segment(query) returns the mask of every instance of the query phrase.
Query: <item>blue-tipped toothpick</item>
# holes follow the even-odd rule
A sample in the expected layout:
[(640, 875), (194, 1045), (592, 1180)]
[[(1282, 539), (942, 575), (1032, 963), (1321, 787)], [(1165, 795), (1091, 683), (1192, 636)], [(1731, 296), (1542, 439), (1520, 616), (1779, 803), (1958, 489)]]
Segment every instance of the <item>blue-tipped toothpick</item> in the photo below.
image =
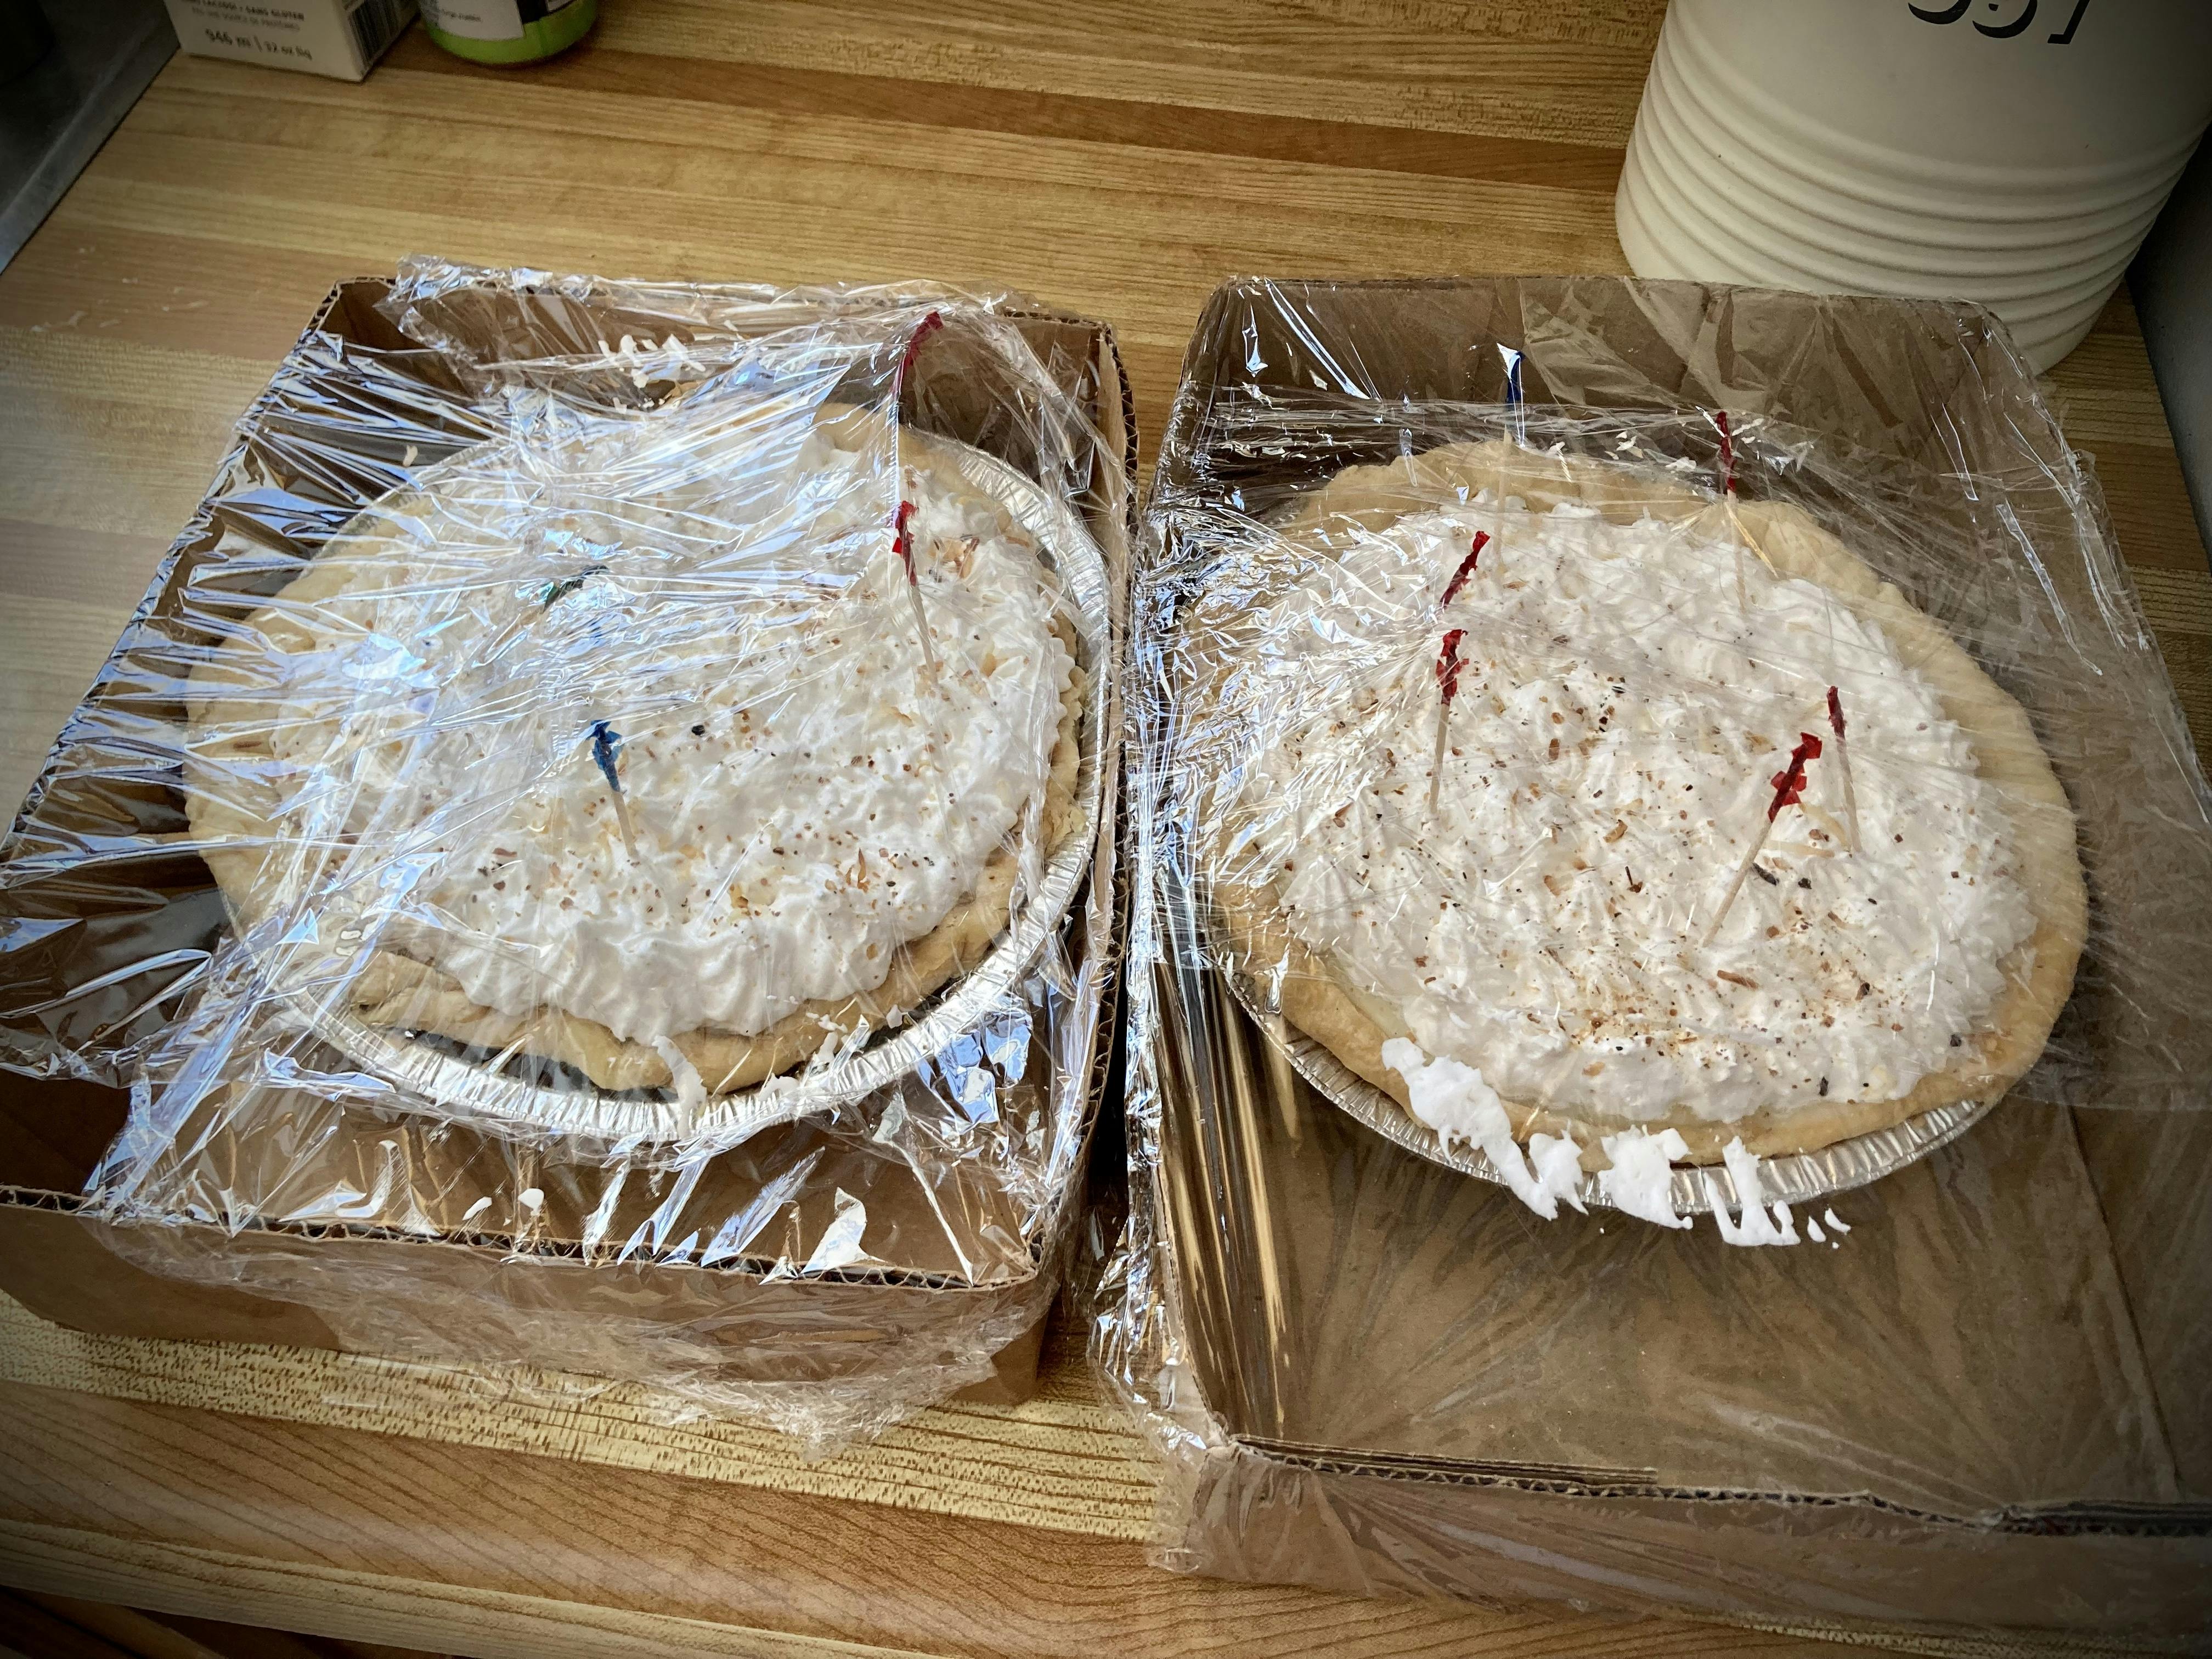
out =
[(592, 723), (591, 732), (592, 757), (612, 793), (619, 830), (629, 857), (635, 861), (639, 856), (632, 821), (621, 784), (617, 769), (622, 739), (603, 719)]

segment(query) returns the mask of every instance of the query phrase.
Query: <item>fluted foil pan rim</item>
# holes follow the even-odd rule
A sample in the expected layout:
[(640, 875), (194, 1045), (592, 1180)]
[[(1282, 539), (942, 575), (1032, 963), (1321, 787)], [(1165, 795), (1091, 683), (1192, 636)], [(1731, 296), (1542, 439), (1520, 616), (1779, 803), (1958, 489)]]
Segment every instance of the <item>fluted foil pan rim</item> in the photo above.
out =
[[(1285, 1019), (1254, 975), (1233, 965), (1223, 970), (1237, 1003), (1310, 1086), (1354, 1120), (1409, 1152), (1447, 1168), (1502, 1185), (1505, 1179), (1484, 1151), (1469, 1144), (1449, 1144), (1382, 1090), (1352, 1071), (1326, 1046)], [(1922, 1158), (1962, 1135), (1997, 1104), (1995, 1097), (1939, 1106), (1885, 1128), (1848, 1138), (1817, 1151), (1761, 1158), (1758, 1163), (1762, 1200), (1799, 1206), (1876, 1181)], [(1675, 1166), (1669, 1189), (1674, 1212), (1687, 1216), (1741, 1207), (1732, 1178), (1723, 1166)], [(1601, 1192), (1597, 1175), (1585, 1170), (1574, 1196), (1587, 1208), (1616, 1208)]]

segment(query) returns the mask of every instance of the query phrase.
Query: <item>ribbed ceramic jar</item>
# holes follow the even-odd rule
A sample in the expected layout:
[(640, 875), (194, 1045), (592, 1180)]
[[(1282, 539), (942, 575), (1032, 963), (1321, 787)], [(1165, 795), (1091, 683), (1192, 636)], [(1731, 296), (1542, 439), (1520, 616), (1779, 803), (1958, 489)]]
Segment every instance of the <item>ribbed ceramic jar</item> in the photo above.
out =
[(1673, 0), (1654, 58), (1616, 200), (1618, 233), (1635, 272), (1805, 289), (1973, 299), (1993, 307), (2039, 370), (2057, 362), (2079, 341), (2114, 288), (2212, 117), (2212, 0)]

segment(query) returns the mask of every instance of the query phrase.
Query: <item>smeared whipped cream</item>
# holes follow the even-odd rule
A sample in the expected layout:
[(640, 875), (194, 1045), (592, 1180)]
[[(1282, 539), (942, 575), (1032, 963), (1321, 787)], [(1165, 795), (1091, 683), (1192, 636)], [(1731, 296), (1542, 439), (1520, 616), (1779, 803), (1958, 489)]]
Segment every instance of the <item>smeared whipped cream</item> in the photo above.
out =
[(1510, 1190), (1540, 1217), (1554, 1218), (1562, 1198), (1578, 1211), (1585, 1209), (1577, 1192), (1581, 1174), (1579, 1150), (1571, 1139), (1540, 1133), (1531, 1136), (1525, 1162), (1499, 1095), (1486, 1084), (1480, 1071), (1448, 1057), (1430, 1058), (1407, 1040), (1395, 1037), (1382, 1044), (1382, 1058), (1406, 1079), (1413, 1115), (1435, 1130), (1448, 1148), (1455, 1139), (1466, 1140), (1483, 1151)]
[[(1770, 1207), (1765, 1197), (1759, 1159), (1737, 1136), (1723, 1148), (1723, 1159), (1738, 1200), (1738, 1214), (1732, 1218), (1723, 1196), (1709, 1174), (1705, 1178), (1714, 1199), (1712, 1214), (1725, 1242), (1741, 1246), (1793, 1245), (1800, 1242), (1788, 1203), (1777, 1201)], [(1816, 1243), (1820, 1237), (1817, 1226), (1808, 1219)]]
[[(1232, 693), (1258, 745), (1231, 787), (1243, 867), (1273, 878), (1295, 931), (1364, 991), (1395, 1004), (1422, 1051), (1474, 1066), (1503, 1097), (1638, 1121), (1682, 1108), (1723, 1121), (1764, 1107), (1901, 1097), (1984, 1024), (2006, 983), (2001, 965), (2033, 931), (2002, 800), (1977, 777), (1972, 743), (1888, 640), (1811, 581), (1778, 579), (1718, 520), (1617, 525), (1577, 504), (1538, 514), (1485, 498), (1359, 533), (1288, 586), (1254, 596), (1254, 631), (1267, 642)], [(1785, 808), (1712, 945), (1702, 942), (1728, 879), (1764, 826), (1772, 782), (1801, 731), (1827, 736), (1824, 695), (1841, 688), (1863, 852), (1845, 853), (1842, 781), (1831, 758), (1813, 763), (1802, 806)], [(1465, 629), (1437, 810), (1429, 809), (1441, 634)], [(1437, 601), (1478, 529), (1497, 537), (1446, 612)]]
[[(1537, 1133), (1530, 1136), (1525, 1164), (1503, 1101), (1478, 1070), (1448, 1057), (1431, 1058), (1406, 1038), (1391, 1038), (1382, 1045), (1382, 1059), (1406, 1080), (1410, 1111), (1436, 1131), (1446, 1147), (1461, 1139), (1480, 1147), (1512, 1194), (1542, 1218), (1555, 1219), (1559, 1199), (1584, 1212), (1577, 1190), (1581, 1176), (1580, 1149), (1572, 1137)], [(1678, 1130), (1668, 1128), (1656, 1133), (1629, 1129), (1602, 1139), (1609, 1165), (1599, 1173), (1599, 1191), (1607, 1202), (1626, 1213), (1663, 1226), (1686, 1229), (1693, 1224), (1675, 1211), (1672, 1198), (1673, 1162), (1686, 1155), (1688, 1146)], [(1709, 1174), (1705, 1177), (1715, 1222), (1725, 1242), (1744, 1246), (1796, 1244), (1799, 1241), (1787, 1203), (1765, 1204), (1758, 1158), (1738, 1136), (1723, 1152), (1741, 1213), (1731, 1217), (1724, 1194)], [(1812, 1238), (1822, 1243), (1820, 1224), (1808, 1218)]]
[[(847, 453), (799, 419), (753, 434), (694, 412), (640, 418), (633, 433), (528, 477), (529, 459), (457, 470), (431, 503), (393, 507), (392, 540), (351, 553), (372, 583), (294, 611), (275, 750), (293, 768), (292, 821), (299, 832), (354, 843), (336, 888), (376, 936), (445, 969), (479, 1005), (519, 1015), (550, 1004), (647, 1043), (702, 1026), (756, 1034), (806, 1003), (880, 986), (902, 945), (929, 932), (975, 887), (989, 854), (1035, 832), (1073, 660), (1051, 626), (1055, 599), (1036, 551), (984, 496), (911, 465), (895, 492), (886, 453)], [(916, 504), (908, 529), (938, 670), (926, 670), (912, 597), (888, 526), (898, 495)]]
[(1608, 1202), (1626, 1213), (1656, 1224), (1685, 1230), (1692, 1226), (1691, 1219), (1677, 1214), (1672, 1201), (1673, 1161), (1686, 1156), (1687, 1146), (1678, 1130), (1668, 1128), (1656, 1133), (1632, 1129), (1605, 1137), (1602, 1145), (1610, 1164), (1599, 1176), (1601, 1194)]

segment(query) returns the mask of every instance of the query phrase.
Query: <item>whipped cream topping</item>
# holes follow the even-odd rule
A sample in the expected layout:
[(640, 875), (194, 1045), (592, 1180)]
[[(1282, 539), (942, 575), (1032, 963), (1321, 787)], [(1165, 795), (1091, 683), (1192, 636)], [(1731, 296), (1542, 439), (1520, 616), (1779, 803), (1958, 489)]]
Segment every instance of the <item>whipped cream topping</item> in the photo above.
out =
[[(1616, 524), (1576, 503), (1539, 514), (1485, 497), (1356, 535), (1252, 606), (1258, 652), (1233, 692), (1254, 744), (1230, 785), (1243, 869), (1273, 879), (1297, 935), (1332, 958), (1354, 989), (1395, 1003), (1422, 1052), (1465, 1062), (1504, 1098), (1638, 1121), (1682, 1108), (1711, 1121), (1830, 1100), (1888, 1100), (1904, 1095), (1984, 1025), (2005, 986), (2005, 962), (2033, 929), (2002, 799), (1977, 776), (1972, 742), (1885, 635), (1811, 581), (1780, 579), (1727, 533), (1723, 518)], [(1828, 737), (1824, 694), (1834, 684), (1846, 714), (1861, 851), (1846, 851), (1843, 786), (1832, 754), (1812, 763), (1800, 805), (1785, 806), (1716, 937), (1705, 940), (1730, 877), (1765, 827), (1774, 782), (1801, 731)], [(1442, 635), (1464, 629), (1437, 806), (1430, 808)], [(1479, 529), (1495, 538), (1447, 609), (1438, 601)]]
[[(1555, 1219), (1561, 1199), (1580, 1212), (1581, 1148), (1572, 1135), (1530, 1134), (1525, 1163), (1503, 1101), (1477, 1070), (1449, 1057), (1431, 1058), (1405, 1038), (1390, 1038), (1381, 1046), (1382, 1060), (1405, 1079), (1412, 1115), (1435, 1130), (1446, 1147), (1462, 1139), (1482, 1149), (1508, 1189), (1540, 1218)], [(1686, 1230), (1692, 1223), (1674, 1210), (1672, 1194), (1674, 1159), (1686, 1156), (1688, 1146), (1678, 1130), (1669, 1127), (1656, 1133), (1631, 1128), (1601, 1138), (1608, 1164), (1597, 1176), (1600, 1195), (1622, 1212), (1659, 1225)], [(1709, 1173), (1704, 1176), (1716, 1224), (1725, 1242), (1740, 1246), (1790, 1245), (1799, 1241), (1787, 1202), (1765, 1203), (1759, 1160), (1738, 1136), (1723, 1152), (1740, 1213), (1730, 1215), (1728, 1194)], [(1813, 1241), (1825, 1242), (1820, 1224), (1807, 1218)]]
[[(1724, 1163), (1735, 1190), (1739, 1214), (1732, 1218), (1724, 1194), (1709, 1173), (1705, 1178), (1713, 1201), (1712, 1214), (1724, 1241), (1738, 1246), (1788, 1246), (1800, 1242), (1788, 1203), (1777, 1200), (1769, 1207), (1759, 1174), (1760, 1161), (1738, 1137), (1730, 1140), (1723, 1150)], [(1821, 1241), (1818, 1227), (1808, 1218), (1814, 1242)]]
[(1632, 1129), (1604, 1137), (1601, 1144), (1609, 1161), (1599, 1176), (1600, 1191), (1606, 1200), (1625, 1212), (1657, 1225), (1688, 1230), (1693, 1223), (1675, 1212), (1672, 1200), (1673, 1162), (1687, 1155), (1687, 1146), (1679, 1131), (1670, 1127), (1655, 1133)]
[(1482, 1150), (1509, 1188), (1540, 1217), (1555, 1218), (1562, 1198), (1579, 1212), (1585, 1208), (1578, 1194), (1581, 1174), (1579, 1149), (1571, 1138), (1537, 1133), (1530, 1138), (1528, 1160), (1524, 1160), (1500, 1097), (1486, 1084), (1480, 1071), (1449, 1057), (1430, 1058), (1404, 1038), (1392, 1038), (1382, 1046), (1382, 1059), (1406, 1079), (1413, 1115), (1435, 1130), (1448, 1148), (1455, 1139), (1468, 1141)]
[[(289, 768), (290, 822), (302, 836), (351, 846), (334, 883), (310, 902), (345, 913), (364, 935), (438, 965), (480, 1005), (517, 1015), (550, 1005), (647, 1044), (701, 1026), (756, 1035), (811, 1000), (846, 996), (882, 985), (901, 947), (933, 930), (975, 886), (991, 854), (1036, 834), (1073, 661), (1052, 626), (1057, 598), (1036, 550), (987, 497), (938, 471), (909, 465), (895, 495), (887, 453), (846, 452), (789, 419), (756, 430), (686, 411), (651, 416), (552, 467), (514, 454), (454, 470), (429, 500), (392, 506), (391, 539), (328, 555), (362, 561), (363, 586), (286, 612), (307, 638), (289, 641), (273, 746)], [(899, 495), (915, 504), (907, 527), (937, 670), (925, 667), (913, 597), (889, 526)]]

